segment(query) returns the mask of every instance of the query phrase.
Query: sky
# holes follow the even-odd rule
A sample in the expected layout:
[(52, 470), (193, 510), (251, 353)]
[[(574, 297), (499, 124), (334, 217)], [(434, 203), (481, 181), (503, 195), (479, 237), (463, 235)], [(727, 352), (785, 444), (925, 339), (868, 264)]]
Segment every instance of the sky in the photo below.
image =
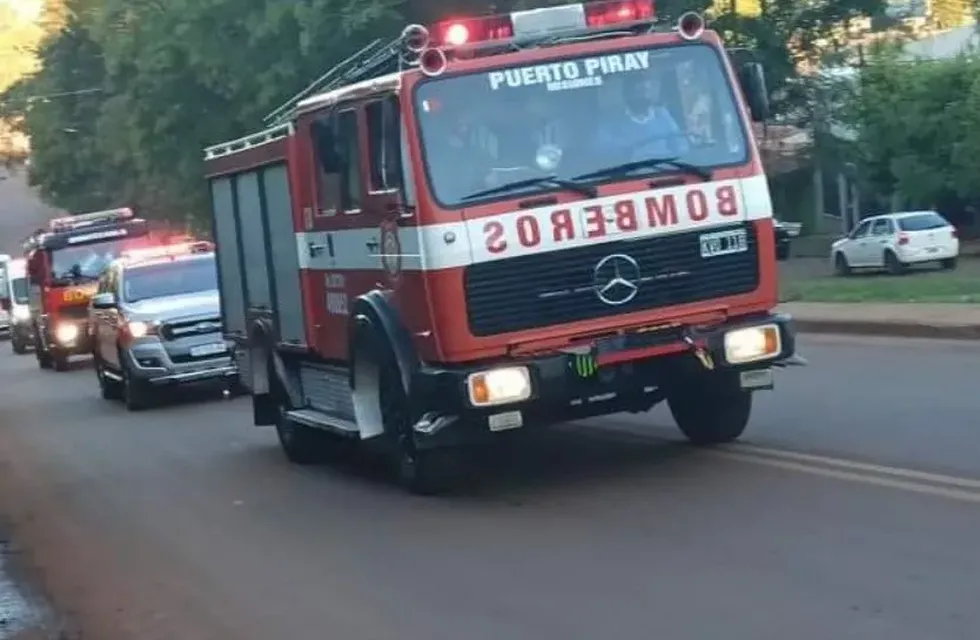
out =
[(43, 5), (43, 0), (0, 0), (0, 4), (7, 6), (19, 15), (22, 19), (30, 21), (36, 20), (40, 15)]

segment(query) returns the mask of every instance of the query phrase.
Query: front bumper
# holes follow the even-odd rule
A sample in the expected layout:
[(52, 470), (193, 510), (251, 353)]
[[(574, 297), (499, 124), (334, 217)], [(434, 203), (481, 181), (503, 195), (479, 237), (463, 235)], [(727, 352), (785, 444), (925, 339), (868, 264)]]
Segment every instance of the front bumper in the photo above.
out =
[[(772, 368), (806, 363), (795, 354), (795, 333), (789, 316), (765, 314), (731, 321), (705, 328), (679, 327), (628, 335), (579, 353), (559, 353), (500, 363), (499, 367), (527, 367), (531, 382), (531, 395), (526, 401), (478, 409), (470, 403), (467, 380), (471, 374), (493, 368), (492, 363), (475, 368), (423, 368), (413, 380), (413, 397), (417, 403), (417, 415), (422, 415), (414, 430), (419, 448), (453, 446), (525, 425), (555, 423), (626, 411), (645, 412), (664, 399), (664, 387), (685, 377), (710, 370), (721, 376), (732, 376), (745, 389), (772, 389)], [(764, 359), (742, 364), (729, 364), (726, 359), (725, 335), (733, 330), (774, 325), (779, 333), (779, 351)]]
[(187, 362), (174, 362), (160, 341), (154, 338), (138, 340), (123, 352), (130, 372), (134, 379), (156, 386), (178, 386), (215, 383), (237, 378), (238, 372), (229, 352), (218, 357), (203, 358)]

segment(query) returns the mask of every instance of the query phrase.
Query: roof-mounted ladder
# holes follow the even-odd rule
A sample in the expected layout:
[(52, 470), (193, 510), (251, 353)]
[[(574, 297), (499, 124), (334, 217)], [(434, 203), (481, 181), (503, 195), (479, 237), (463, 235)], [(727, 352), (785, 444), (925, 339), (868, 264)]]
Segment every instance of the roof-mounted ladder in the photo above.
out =
[[(290, 117), (294, 108), (305, 98), (315, 92), (329, 91), (344, 84), (351, 83), (376, 75), (381, 75), (389, 70), (378, 70), (383, 66), (398, 62), (400, 56), (399, 47), (400, 37), (388, 42), (376, 39), (326, 72), (305, 88), (266, 116), (262, 121), (268, 126), (279, 124)], [(398, 66), (393, 66), (389, 71), (395, 71)]]

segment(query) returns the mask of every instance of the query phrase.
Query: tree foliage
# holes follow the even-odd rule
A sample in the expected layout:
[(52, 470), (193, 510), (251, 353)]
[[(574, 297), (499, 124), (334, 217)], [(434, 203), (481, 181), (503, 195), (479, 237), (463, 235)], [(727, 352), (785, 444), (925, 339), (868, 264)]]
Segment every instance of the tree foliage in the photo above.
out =
[[(53, 203), (71, 210), (131, 204), (152, 215), (171, 217), (200, 212), (206, 208), (201, 149), (208, 144), (239, 136), (257, 128), (263, 115), (371, 38), (395, 36), (406, 22), (429, 22), (448, 16), (562, 3), (558, 0), (501, 0), (491, 7), (483, 0), (290, 0), (64, 0), (49, 0), (49, 10), (61, 17), (60, 26), (44, 39), (37, 51), (40, 71), (19, 81), (0, 97), (7, 116), (19, 117), (33, 141), (31, 179)], [(758, 16), (741, 17), (716, 7), (717, 24), (737, 44), (759, 49), (774, 88), (786, 87), (801, 62), (816, 57), (846, 19), (876, 10), (882, 0), (772, 0), (761, 3)], [(710, 0), (657, 2), (659, 15), (671, 21), (685, 11), (708, 8)]]
[(852, 122), (858, 133), (858, 143), (854, 146), (861, 163), (861, 173), (878, 193), (899, 193), (909, 206), (925, 206), (956, 207), (966, 202), (980, 201), (980, 182), (975, 177), (980, 174), (980, 56), (969, 54), (946, 60), (909, 62), (900, 58), (892, 51), (883, 51), (872, 57), (861, 76), (859, 94), (851, 105)]

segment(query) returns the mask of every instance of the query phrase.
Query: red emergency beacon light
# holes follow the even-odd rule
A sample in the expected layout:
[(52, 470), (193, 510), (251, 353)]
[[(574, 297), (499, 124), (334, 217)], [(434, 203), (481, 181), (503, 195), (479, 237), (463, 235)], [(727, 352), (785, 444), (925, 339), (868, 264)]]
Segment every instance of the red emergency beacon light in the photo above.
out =
[(518, 39), (558, 33), (587, 27), (592, 28), (651, 21), (654, 17), (654, 0), (604, 0), (597, 2), (574, 4), (483, 17), (447, 20), (436, 24), (430, 30), (431, 44), (436, 46), (459, 47), (500, 40)]

